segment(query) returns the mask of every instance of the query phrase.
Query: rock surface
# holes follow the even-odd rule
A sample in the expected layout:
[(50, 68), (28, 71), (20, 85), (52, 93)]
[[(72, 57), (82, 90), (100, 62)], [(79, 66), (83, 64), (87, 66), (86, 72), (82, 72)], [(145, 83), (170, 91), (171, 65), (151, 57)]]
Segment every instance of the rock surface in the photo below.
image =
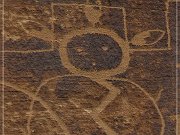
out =
[[(116, 135), (176, 135), (176, 63), (175, 59), (176, 55), (175, 38), (175, 2), (166, 0), (92, 0), (5, 0), (4, 7), (4, 31), (0, 34), (4, 33), (4, 39), (0, 39), (4, 46), (4, 57), (0, 62), (4, 61), (4, 68), (0, 67), (4, 72), (4, 78), (1, 71), (1, 87), (5, 92), (1, 91), (1, 99), (0, 106), (4, 105), (4, 109), (0, 111), (0, 115), (5, 117), (0, 117), (0, 131), (6, 135)], [(3, 20), (0, 20), (0, 30), (2, 31)], [(2, 3), (0, 9), (0, 14), (2, 17)]]

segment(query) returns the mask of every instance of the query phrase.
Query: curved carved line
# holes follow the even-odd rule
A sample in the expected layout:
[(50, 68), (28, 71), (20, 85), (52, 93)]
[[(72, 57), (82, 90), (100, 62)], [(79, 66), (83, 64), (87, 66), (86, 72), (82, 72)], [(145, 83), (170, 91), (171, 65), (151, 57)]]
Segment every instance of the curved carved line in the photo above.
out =
[[(164, 36), (165, 35), (165, 31), (164, 31), (160, 29), (152, 29), (154, 30), (149, 30), (141, 32), (137, 34), (133, 37), (129, 43), (132, 43), (132, 45), (139, 46), (144, 46), (153, 45), (160, 41)], [(144, 36), (144, 33), (146, 35), (147, 33), (149, 37), (149, 35), (151, 32), (161, 32), (161, 35), (154, 41), (150, 43), (141, 43), (137, 42), (139, 39), (144, 38), (144, 41), (146, 37), (147, 39), (147, 36)]]
[[(101, 120), (98, 115), (99, 115), (99, 113), (103, 111), (117, 96), (120, 92), (120, 90), (111, 84), (106, 81), (106, 79), (97, 79), (89, 78), (101, 85), (110, 90), (110, 93), (105, 97), (100, 105), (92, 111), (83, 109), (85, 110), (84, 111), (88, 112), (94, 120), (100, 127), (104, 129), (105, 132), (111, 135), (118, 135), (112, 129), (108, 127), (108, 125)], [(165, 134), (164, 133), (165, 124), (164, 119), (155, 100), (145, 91), (142, 87), (135, 83), (126, 79), (120, 78), (112, 78), (113, 80), (117, 80), (127, 82), (132, 84), (139, 88), (153, 103), (161, 119), (161, 125), (162, 123), (161, 131), (161, 135)], [(48, 83), (50, 81), (56, 79), (60, 77), (71, 76), (77, 76), (74, 74), (69, 75), (57, 76), (46, 80), (41, 84), (37, 90), (36, 95), (40, 91), (41, 87)], [(108, 80), (110, 80), (109, 78)], [(112, 89), (113, 87), (113, 91)]]
[(147, 92), (139, 85), (134, 82), (127, 79), (122, 78), (118, 78), (112, 77), (113, 78), (108, 80), (115, 80), (131, 83), (132, 84), (141, 90), (153, 103), (156, 109), (157, 110), (160, 117), (162, 126), (161, 127), (161, 131), (160, 135), (164, 135), (165, 127), (165, 121), (161, 112), (156, 102), (153, 97), (150, 96), (148, 92)]
[[(84, 109), (84, 111), (86, 111), (100, 127), (109, 135), (116, 135), (118, 134), (114, 131), (105, 123), (99, 118), (98, 114), (105, 109), (107, 105), (117, 97), (119, 89), (118, 89), (111, 84), (106, 81), (106, 79), (98, 80), (100, 79), (94, 79), (90, 78), (91, 80), (96, 82), (101, 85), (109, 89), (110, 89), (110, 91), (110, 92), (107, 97), (104, 98), (102, 103), (101, 105), (94, 109), (94, 111)], [(38, 94), (42, 86), (46, 85), (49, 81), (62, 77), (75, 76), (79, 76), (75, 74), (71, 74), (69, 75), (57, 76), (46, 80), (39, 86), (36, 92), (36, 94)], [(72, 103), (77, 107), (78, 107), (75, 103), (70, 101)], [(35, 101), (33, 101), (32, 104), (34, 104), (33, 102)], [(112, 89), (113, 86), (113, 90), (111, 90)], [(84, 77), (86, 77), (85, 75)], [(30, 105), (32, 106), (34, 105)], [(30, 119), (29, 120), (30, 122)]]
[(35, 94), (31, 93), (28, 91), (12, 84), (7, 82), (3, 83), (4, 82), (0, 81), (0, 84), (4, 85), (8, 87), (14, 88), (15, 90), (20, 91), (27, 95), (35, 101), (37, 101), (43, 105), (47, 110), (50, 114), (51, 117), (56, 121), (57, 121), (58, 125), (63, 129), (65, 135), (70, 135), (70, 134), (66, 126), (62, 120), (58, 117), (56, 113), (52, 111), (48, 104), (42, 99), (41, 98), (36, 96)]
[[(42, 86), (46, 85), (49, 81), (56, 79), (60, 77), (70, 76), (72, 75), (64, 75), (62, 76), (56, 76), (52, 78), (50, 78), (41, 83), (39, 87), (37, 89), (35, 95), (36, 97), (38, 95), (40, 90), (41, 90)], [(28, 120), (27, 128), (28, 132), (28, 135), (31, 135), (30, 130), (30, 125), (32, 117), (34, 102), (36, 101), (33, 99), (30, 104), (30, 114)]]

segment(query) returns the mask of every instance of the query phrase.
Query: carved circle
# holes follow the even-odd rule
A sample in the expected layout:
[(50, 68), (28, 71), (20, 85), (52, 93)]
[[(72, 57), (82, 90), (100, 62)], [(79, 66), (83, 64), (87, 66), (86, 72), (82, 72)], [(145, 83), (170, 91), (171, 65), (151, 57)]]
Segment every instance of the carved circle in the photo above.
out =
[[(116, 33), (111, 30), (100, 28), (86, 28), (86, 29), (74, 31), (64, 36), (61, 42), (61, 46), (59, 50), (62, 64), (70, 71), (75, 74), (76, 74), (93, 78), (106, 77), (112, 76), (121, 73), (125, 72), (129, 64), (130, 57), (129, 56), (129, 46), (127, 42), (123, 39)], [(100, 34), (107, 35), (113, 39), (117, 42), (122, 51), (122, 59), (120, 64), (115, 68), (109, 70), (93, 71), (85, 71), (75, 67), (70, 61), (69, 57), (68, 56), (68, 49), (67, 47), (69, 42), (76, 36), (81, 36), (86, 34)]]

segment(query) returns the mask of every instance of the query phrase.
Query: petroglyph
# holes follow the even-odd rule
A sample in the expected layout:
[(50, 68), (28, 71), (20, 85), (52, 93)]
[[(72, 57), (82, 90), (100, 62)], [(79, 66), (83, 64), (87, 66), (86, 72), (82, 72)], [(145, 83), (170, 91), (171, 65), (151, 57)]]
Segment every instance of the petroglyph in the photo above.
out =
[[(123, 73), (127, 69), (130, 57), (129, 59), (129, 57), (128, 46), (126, 42), (122, 39), (115, 33), (110, 30), (104, 29), (98, 29), (88, 28), (90, 29), (76, 31), (68, 34), (66, 37), (65, 36), (62, 42), (61, 40), (62, 46), (60, 49), (60, 52), (61, 60), (64, 66), (68, 69), (73, 73), (77, 74), (81, 76), (85, 76), (93, 78), (100, 78), (100, 76), (105, 77), (106, 77), (110, 76), (115, 75), (118, 73)], [(121, 62), (115, 69), (99, 71), (98, 72), (94, 71), (90, 72), (84, 71), (78, 68), (77, 69), (74, 65), (73, 66), (69, 60), (67, 49), (67, 46), (69, 42), (70, 42), (73, 37), (78, 36), (82, 36), (86, 34), (95, 34), (110, 35), (118, 44), (122, 51), (122, 57)]]
[[(58, 125), (62, 128), (64, 133), (68, 135), (69, 135), (69, 132), (64, 124), (64, 122), (58, 117), (56, 113), (52, 111), (48, 104), (43, 100), (35, 95), (36, 94), (31, 93), (27, 90), (21, 89), (20, 87), (16, 86), (13, 85), (9, 83), (5, 83), (4, 85), (11, 88), (16, 89), (14, 90), (19, 91), (27, 95), (34, 100), (37, 101), (42, 105), (44, 106), (42, 107), (45, 107), (50, 114), (50, 115), (53, 119), (57, 121)], [(29, 127), (28, 126), (28, 130), (29, 132)], [(0, 82), (1, 84), (3, 83), (1, 82)], [(29, 134), (31, 133), (27, 133)]]
[[(4, 114), (14, 113), (12, 119), (7, 124), (12, 130), (11, 134), (18, 134), (36, 135), (40, 134), (47, 135), (53, 134), (64, 135), (122, 135), (131, 134), (164, 135), (167, 131), (166, 127), (169, 123), (165, 115), (168, 107), (163, 108), (161, 103), (165, 98), (161, 91), (165, 94), (168, 90), (163, 87), (170, 84), (165, 84), (160, 88), (154, 88), (153, 86), (156, 82), (159, 69), (154, 70), (144, 65), (149, 65), (149, 67), (156, 66), (150, 63), (154, 59), (161, 64), (163, 58), (154, 57), (156, 53), (160, 54), (171, 53), (172, 50), (170, 24), (170, 7), (169, 0), (165, 2), (158, 1), (156, 6), (155, 0), (148, 5), (149, 9), (146, 16), (145, 11), (147, 2), (136, 1), (132, 2), (95, 0), (97, 1), (85, 0), (84, 3), (74, 2), (42, 2), (38, 1), (34, 3), (9, 1), (5, 14), (7, 23), (5, 29), (5, 49), (6, 61), (11, 63), (5, 63), (5, 83), (0, 83), (6, 87), (5, 92), (5, 97), (9, 100), (5, 101), (6, 108), (13, 107)], [(12, 97), (7, 93), (16, 93), (13, 99), (20, 98), (15, 105), (11, 100)], [(21, 127), (13, 127), (10, 123), (17, 122)], [(16, 5), (14, 10), (9, 11), (13, 4)], [(16, 106), (27, 108), (17, 110)], [(170, 76), (172, 70), (168, 69), (167, 72)], [(140, 71), (137, 68), (149, 68)], [(159, 3), (162, 7), (157, 9)], [(26, 59), (31, 61), (26, 64)], [(17, 68), (11, 68), (16, 64)], [(19, 118), (21, 112), (23, 117)], [(21, 102), (22, 98), (26, 102)], [(149, 58), (145, 57), (149, 54)], [(33, 88), (27, 86), (33, 86)]]
[[(135, 45), (139, 46), (148, 45), (152, 45), (156, 43), (163, 38), (163, 37), (165, 33), (164, 31), (160, 30), (148, 30), (150, 31), (145, 31), (136, 35), (136, 37), (135, 35), (131, 41), (132, 44)], [(157, 40), (156, 40), (152, 42), (146, 43), (148, 42), (144, 39), (151, 37), (151, 33), (157, 33), (155, 32), (160, 33), (160, 36), (158, 35), (159, 36), (155, 35), (157, 36)]]

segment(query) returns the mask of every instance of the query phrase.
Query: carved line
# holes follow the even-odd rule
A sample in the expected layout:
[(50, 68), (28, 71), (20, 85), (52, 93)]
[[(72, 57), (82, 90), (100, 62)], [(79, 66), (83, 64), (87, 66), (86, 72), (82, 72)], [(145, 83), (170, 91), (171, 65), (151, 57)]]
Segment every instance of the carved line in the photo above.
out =
[(168, 47), (170, 50), (171, 46), (171, 35), (170, 32), (171, 34), (170, 28), (169, 15), (168, 16), (169, 12), (169, 2), (171, 1), (167, 0), (165, 3), (166, 7), (165, 15), (166, 21), (166, 26), (168, 37)]
[(146, 52), (144, 51), (149, 52), (156, 52), (165, 51), (169, 51), (173, 49), (171, 48), (150, 48), (148, 49), (129, 49), (130, 51), (130, 53), (137, 52)]
[(101, 103), (98, 107), (94, 108), (92, 112), (90, 112), (90, 113), (92, 117), (96, 122), (97, 123), (101, 126), (108, 135), (119, 135), (109, 127), (108, 126), (105, 122), (101, 121), (103, 120), (99, 118), (99, 114), (115, 99), (120, 92), (120, 90), (112, 85), (113, 84), (108, 83), (106, 80), (100, 79), (102, 80), (98, 79), (94, 79), (93, 81), (94, 81), (101, 85), (109, 90), (109, 92), (107, 96), (102, 99)]
[[(46, 85), (49, 81), (59, 78), (60, 77), (71, 76), (73, 75), (65, 75), (61, 76), (56, 76), (52, 78), (50, 78), (41, 83), (39, 87), (38, 87), (36, 91), (35, 96), (38, 96), (39, 92), (44, 85)], [(32, 119), (33, 108), (35, 100), (33, 99), (30, 104), (30, 112), (29, 110), (30, 114), (28, 119), (28, 123), (27, 126), (28, 124), (27, 129), (29, 130), (27, 131), (30, 131), (30, 128), (29, 129), (28, 127), (30, 127), (31, 119)], [(28, 132), (28, 135), (31, 135), (30, 132)]]
[[(47, 110), (50, 114), (51, 117), (56, 121), (57, 121), (58, 125), (63, 129), (65, 135), (70, 135), (70, 134), (66, 126), (62, 120), (60, 119), (56, 113), (52, 111), (52, 110), (49, 106), (44, 100), (39, 97), (38, 97), (34, 94), (29, 92), (29, 91), (16, 86), (10, 83), (6, 82), (5, 81), (5, 86), (10, 87), (18, 91), (20, 91), (27, 95), (35, 101), (37, 101), (43, 105)], [(1, 82), (0, 80), (0, 84), (3, 84), (2, 80)]]
[[(114, 95), (113, 91), (109, 96), (113, 98), (112, 99), (114, 98), (116, 94)], [(67, 4), (70, 5), (79, 5), (77, 6), (81, 5), (85, 5), (86, 4)], [(104, 108), (109, 104), (105, 105), (102, 105), (102, 108)], [(156, 51), (162, 50), (166, 50), (164, 49), (156, 49)], [(103, 87), (104, 85), (105, 84), (107, 84), (103, 82)], [(115, 7), (113, 8), (118, 8), (119, 10), (119, 7)], [(104, 7), (109, 7), (107, 6), (101, 6)], [(104, 109), (99, 109), (102, 111)], [(88, 5), (89, 6), (94, 6), (92, 5)], [(111, 89), (113, 88), (111, 87), (110, 85)], [(62, 5), (61, 3), (60, 5)], [(97, 6), (96, 4), (95, 6)], [(110, 8), (112, 8), (111, 6)], [(40, 51), (42, 51), (41, 49)], [(52, 5), (53, 7), (53, 4)], [(56, 5), (57, 5), (57, 4), (56, 3)], [(63, 5), (64, 5), (64, 4), (63, 3)], [(47, 51), (47, 50), (46, 49), (46, 51)], [(52, 78), (51, 77), (51, 79), (52, 79)], [(96, 81), (97, 81), (97, 80), (96, 79)], [(108, 85), (108, 87), (109, 87), (109, 86)], [(139, 87), (140, 87), (140, 86), (139, 85)], [(144, 92), (144, 91), (143, 90), (143, 92)], [(147, 94), (148, 94), (148, 93), (147, 92)], [(98, 110), (98, 109), (97, 108), (97, 110)], [(87, 5), (86, 5), (86, 6), (87, 6)]]
[(161, 88), (160, 91), (159, 91), (157, 96), (155, 100), (157, 102), (160, 100), (162, 93), (164, 90), (165, 89)]
[[(124, 29), (126, 41), (128, 41), (128, 36), (126, 20), (126, 12), (124, 7), (113, 7), (100, 5), (96, 5), (80, 4), (70, 4), (62, 3), (64, 4), (57, 3), (53, 3), (51, 4), (52, 16), (52, 25), (51, 23), (52, 27), (52, 28), (54, 32), (54, 10), (53, 6), (57, 5), (74, 6), (93, 6), (98, 7), (111, 8), (122, 9), (123, 13), (124, 27)], [(169, 11), (169, 1), (167, 1), (166, 4), (166, 9), (165, 14), (166, 20), (166, 24), (168, 36), (168, 49), (164, 48), (160, 49), (132, 49), (131, 48), (132, 52), (139, 51), (158, 51), (167, 50), (171, 50), (170, 42), (171, 42), (170, 32), (169, 23), (169, 19), (168, 15)], [(53, 42), (54, 43), (52, 40), (52, 48), (44, 50), (37, 50), (21, 51), (3, 51), (6, 53), (32, 53), (49, 52), (54, 50)], [(20, 22), (20, 24), (22, 27), (23, 28), (23, 26)], [(27, 30), (24, 29), (27, 33), (28, 33)]]
[(54, 24), (55, 17), (54, 16), (54, 10), (52, 2), (51, 4), (51, 11), (52, 13), (51, 20), (52, 18), (51, 23), (52, 31), (54, 32), (55, 31)]
[[(35, 100), (33, 99), (30, 104), (30, 108), (28, 109), (30, 109), (29, 113), (30, 111), (29, 119), (28, 117), (27, 123), (27, 127), (28, 135), (31, 135), (31, 131), (30, 126), (31, 121), (33, 112), (33, 108)], [(54, 33), (54, 12), (53, 5), (51, 4), (52, 17), (51, 24), (52, 30)], [(35, 96), (37, 96), (39, 92), (41, 87), (42, 87), (43, 84), (41, 84), (37, 89), (36, 94), (35, 92)]]
[(95, 7), (99, 7), (100, 9), (105, 8), (112, 9), (110, 8), (115, 9), (121, 9), (123, 14), (123, 18), (124, 32), (126, 41), (128, 41), (128, 33), (127, 28), (126, 15), (127, 17), (126, 11), (124, 7), (117, 7), (107, 6), (103, 6), (101, 0), (97, 0), (97, 3), (98, 5), (89, 4), (89, 0), (86, 0), (86, 4), (70, 4), (62, 3), (64, 4), (60, 3), (52, 3), (52, 9), (54, 10), (53, 6), (59, 6), (57, 5), (62, 6), (60, 5), (65, 6), (80, 6)]
[(93, 110), (95, 112), (99, 114), (100, 113), (115, 99), (120, 92), (120, 90), (105, 80), (101, 79), (92, 79), (95, 81), (99, 84), (103, 86), (109, 90), (109, 91), (108, 95), (104, 98), (103, 98), (102, 102), (98, 107)]
[[(50, 52), (54, 51), (54, 46), (53, 48), (45, 50), (36, 50), (22, 51), (4, 51), (4, 53), (19, 53), (23, 54), (36, 53)], [(1, 50), (0, 52), (2, 52)]]
[[(107, 128), (106, 122), (105, 124), (98, 116), (99, 113), (105, 109), (105, 108), (108, 104), (114, 100), (118, 93), (119, 89), (116, 88), (112, 91), (111, 92), (115, 94), (111, 94), (107, 96), (108, 97), (112, 100), (107, 101), (109, 102), (108, 103), (104, 103), (107, 102), (105, 97), (104, 100), (102, 102), (103, 105), (100, 105), (99, 109), (95, 109), (90, 113), (92, 117), (98, 125), (102, 127), (106, 132), (111, 134), (112, 135), (116, 135), (116, 134), (111, 128)], [(43, 86), (49, 82), (51, 80), (56, 79), (60, 77), (71, 76), (76, 76), (74, 75), (65, 75), (63, 76), (58, 76), (45, 80), (38, 88), (35, 95), (28, 92), (20, 89), (21, 88), (15, 87), (17, 86), (7, 85), (8, 86), (14, 88), (23, 92), (33, 98), (33, 101), (31, 105), (31, 109), (33, 108), (34, 100), (39, 101), (50, 113), (50, 115), (52, 111), (50, 110), (48, 105), (46, 105), (46, 102), (42, 100), (43, 99), (37, 97), (37, 95), (42, 86)], [(137, 84), (133, 82), (126, 79), (112, 78), (114, 80), (118, 80), (130, 83), (134, 85), (140, 89), (140, 90), (144, 92), (146, 96), (148, 96), (151, 101), (152, 101), (160, 116), (162, 122), (162, 126), (161, 135), (165, 134), (164, 133), (164, 131), (165, 123), (163, 117), (154, 99), (141, 87)], [(101, 80), (101, 82), (98, 78), (97, 80), (93, 80), (93, 81), (97, 81), (97, 83), (101, 83), (99, 84), (109, 89), (110, 90), (112, 89), (111, 85), (108, 84), (105, 80)], [(59, 116), (55, 115), (53, 115), (55, 118)], [(87, 112), (90, 112), (88, 111), (84, 110)]]
[(1, 117), (2, 123), (2, 128), (1, 126), (2, 132), (3, 135), (5, 134), (5, 91), (4, 87), (5, 88), (4, 84), (5, 78), (5, 56), (4, 52), (5, 46), (4, 48), (5, 34), (5, 0), (1, 0), (2, 6), (2, 13), (1, 18), (2, 16), (2, 20), (1, 24), (2, 22), (2, 28), (1, 26), (2, 30), (2, 48), (1, 46), (2, 52), (2, 56), (1, 54), (2, 62), (1, 61), (2, 66), (1, 64), (2, 69), (1, 74), (2, 72), (2, 77), (1, 82), (2, 80), (2, 96), (1, 94), (2, 100), (1, 99), (2, 103), (1, 107), (2, 111), (2, 115)]
[(118, 132), (117, 134), (114, 130), (113, 132), (113, 128), (112, 130), (101, 118), (99, 118), (98, 114), (91, 112), (93, 113), (89, 113), (95, 122), (103, 129), (104, 129), (105, 133), (108, 135), (118, 135)]
[[(92, 110), (86, 109), (82, 109), (89, 114), (93, 119), (96, 123), (97, 125), (98, 123), (98, 126), (104, 130), (107, 135), (117, 135), (117, 133), (112, 129), (100, 118), (99, 118), (98, 114), (94, 111), (94, 113)], [(73, 101), (69, 100), (70, 102), (78, 108), (80, 108), (78, 104), (77, 106), (77, 103)]]
[[(97, 124), (107, 133), (111, 135), (117, 135), (109, 126), (100, 119), (98, 115), (115, 99), (120, 92), (120, 90), (112, 85), (113, 84), (108, 83), (105, 79), (99, 80), (101, 79), (97, 79), (89, 78), (108, 89), (110, 93), (103, 99), (101, 103), (98, 107), (93, 109), (92, 111), (84, 109), (84, 111), (88, 112)], [(161, 135), (165, 134), (164, 133), (165, 124), (164, 119), (155, 100), (140, 86), (137, 84), (133, 82), (128, 80), (129, 79), (117, 78), (112, 78), (112, 80), (119, 80), (121, 81), (130, 83), (134, 85), (140, 89), (152, 102), (157, 110), (160, 117), (162, 126), (161, 129)], [(74, 74), (70, 75), (58, 76), (45, 80), (38, 89), (37, 93), (38, 93), (42, 86), (43, 86), (49, 82), (50, 81), (54, 79), (56, 79), (60, 77), (71, 76), (77, 76)], [(73, 104), (75, 104), (74, 101)], [(77, 104), (76, 106), (78, 107)], [(109, 78), (108, 80), (110, 80)]]
[(165, 121), (161, 112), (155, 100), (154, 101), (154, 97), (153, 99), (149, 94), (150, 93), (148, 93), (143, 89), (145, 88), (143, 88), (139, 85), (134, 82), (131, 81), (127, 79), (121, 78), (116, 78), (114, 77), (110, 80), (117, 80), (130, 83), (131, 84), (132, 84), (141, 90), (153, 103), (155, 107), (158, 112), (159, 115), (161, 119), (161, 124), (162, 124), (161, 128), (161, 132), (160, 135), (164, 135), (165, 127)]
[[(50, 39), (50, 40), (46, 38), (47, 39), (44, 38), (40, 38), (46, 41), (51, 42), (51, 48), (47, 49), (39, 50), (34, 50), (20, 51), (10, 51), (6, 50), (2, 52), (7, 53), (20, 53), (25, 54), (32, 53), (36, 53), (49, 52), (54, 51), (54, 44), (55, 40), (57, 43), (58, 41), (54, 39)], [(30, 32), (25, 29), (22, 23), (22, 22), (18, 22), (18, 23), (25, 32), (31, 36), (35, 36), (31, 34), (30, 33)], [(51, 24), (52, 30), (54, 33), (54, 18), (53, 17), (54, 11), (52, 8), (52, 17)], [(32, 20), (25, 20), (24, 22), (25, 22), (29, 21), (34, 22), (40, 25), (44, 28), (45, 28), (45, 26), (38, 22), (36, 22)]]
[[(126, 11), (124, 7), (114, 7), (99, 5), (87, 4), (72, 4), (62, 3), (64, 4), (60, 3), (53, 3), (54, 6), (59, 6), (57, 5), (62, 6), (60, 5), (65, 6), (88, 6), (92, 7), (90, 6), (105, 8), (109, 8), (122, 9), (123, 13), (124, 28), (125, 36), (126, 41), (128, 41), (128, 36), (127, 25), (126, 18), (127, 14), (126, 16)], [(168, 38), (168, 47), (166, 48), (158, 48), (160, 49), (156, 48), (142, 49), (131, 49), (130, 48), (131, 52), (146, 51), (168, 51), (172, 49), (170, 44), (171, 40), (170, 34), (169, 21), (168, 12), (169, 14), (169, 2), (170, 1), (166, 2), (166, 6), (167, 10), (166, 8), (167, 11), (165, 11), (166, 20), (168, 21), (166, 21), (167, 25), (166, 23)], [(90, 1), (88, 0), (87, 1), (86, 3), (88, 3)]]
[[(164, 37), (165, 33), (165, 31), (159, 29), (155, 29), (153, 30), (148, 30), (148, 32), (156, 32), (157, 31), (162, 33), (160, 37), (158, 37), (158, 39), (151, 43), (146, 43), (142, 45), (148, 46), (149, 45), (153, 45), (157, 43), (158, 41), (159, 43), (159, 39), (160, 40)], [(132, 43), (134, 42), (129, 42)], [(137, 44), (137, 46), (138, 46), (138, 45)], [(140, 45), (139, 44), (139, 46), (140, 46)]]
[(87, 6), (92, 7), (98, 7), (103, 8), (116, 9), (123, 9), (123, 7), (119, 7), (109, 6), (100, 5), (88, 4), (77, 4), (73, 3), (75, 4), (60, 3), (52, 3), (54, 7), (55, 6), (85, 6), (89, 7)]
[[(108, 101), (107, 103), (106, 99), (108, 98), (104, 98), (104, 99), (101, 105), (93, 111), (84, 109), (84, 111), (85, 111), (90, 114), (90, 115), (97, 124), (109, 135), (117, 135), (117, 133), (116, 133), (105, 123), (99, 118), (98, 113), (99, 113), (112, 101)], [(57, 76), (46, 80), (45, 80), (39, 87), (36, 92), (36, 94), (38, 94), (42, 86), (46, 85), (49, 81), (59, 78), (63, 77), (74, 76), (78, 76), (80, 75), (72, 74), (70, 75)], [(97, 83), (99, 83), (106, 87), (107, 86), (108, 88), (108, 86), (112, 87), (104, 80), (95, 80), (95, 79), (93, 80), (91, 77), (92, 81), (98, 81)], [(109, 92), (112, 93), (107, 95), (109, 96), (106, 96), (112, 99), (116, 97), (117, 93), (115, 92), (119, 91), (117, 89), (111, 92), (111, 91)], [(71, 101), (69, 102), (73, 103), (76, 107), (78, 107), (77, 104)]]
[(164, 48), (158, 48), (160, 49), (156, 48), (144, 49), (130, 49), (131, 52), (148, 51), (151, 51), (149, 52), (154, 51), (167, 51), (172, 50), (171, 41), (171, 36), (170, 32), (171, 34), (170, 30), (169, 15), (168, 16), (169, 12), (169, 6), (170, 0), (168, 0), (165, 2), (166, 8), (165, 15), (166, 21), (165, 19), (166, 23), (166, 29), (168, 37), (168, 42), (167, 40), (168, 44), (167, 42), (168, 47)]
[(126, 19), (127, 21), (126, 17), (127, 17), (126, 11), (124, 7), (122, 7), (123, 18), (124, 26), (124, 30), (125, 38), (126, 42), (129, 42), (128, 35), (127, 23)]
[[(27, 122), (27, 135), (31, 135), (31, 125), (30, 127), (32, 117), (33, 115), (33, 106), (35, 101), (34, 100), (33, 98), (30, 104), (29, 111), (30, 109), (29, 114), (29, 116)], [(35, 96), (36, 96), (36, 95), (35, 94)]]
[[(125, 39), (120, 38), (116, 33), (111, 30), (99, 28), (87, 28), (82, 30), (77, 30), (72, 32), (64, 37), (61, 43), (62, 48), (60, 50), (59, 48), (60, 52), (61, 61), (64, 66), (65, 67), (71, 72), (77, 74), (81, 76), (85, 76), (91, 78), (99, 78), (108, 77), (114, 75), (118, 74), (116, 73), (121, 73), (125, 71), (126, 71), (127, 68), (129, 63), (130, 58), (129, 53), (129, 47), (126, 41), (123, 40)], [(90, 72), (84, 71), (75, 67), (72, 64), (69, 59), (67, 50), (67, 46), (68, 42), (70, 42), (73, 37), (77, 36), (81, 36), (85, 34), (94, 34), (92, 33), (97, 33), (107, 35), (114, 39), (118, 44), (121, 49), (123, 54), (121, 63), (114, 69), (109, 70), (107, 71), (105, 70), (97, 72), (95, 71)]]

